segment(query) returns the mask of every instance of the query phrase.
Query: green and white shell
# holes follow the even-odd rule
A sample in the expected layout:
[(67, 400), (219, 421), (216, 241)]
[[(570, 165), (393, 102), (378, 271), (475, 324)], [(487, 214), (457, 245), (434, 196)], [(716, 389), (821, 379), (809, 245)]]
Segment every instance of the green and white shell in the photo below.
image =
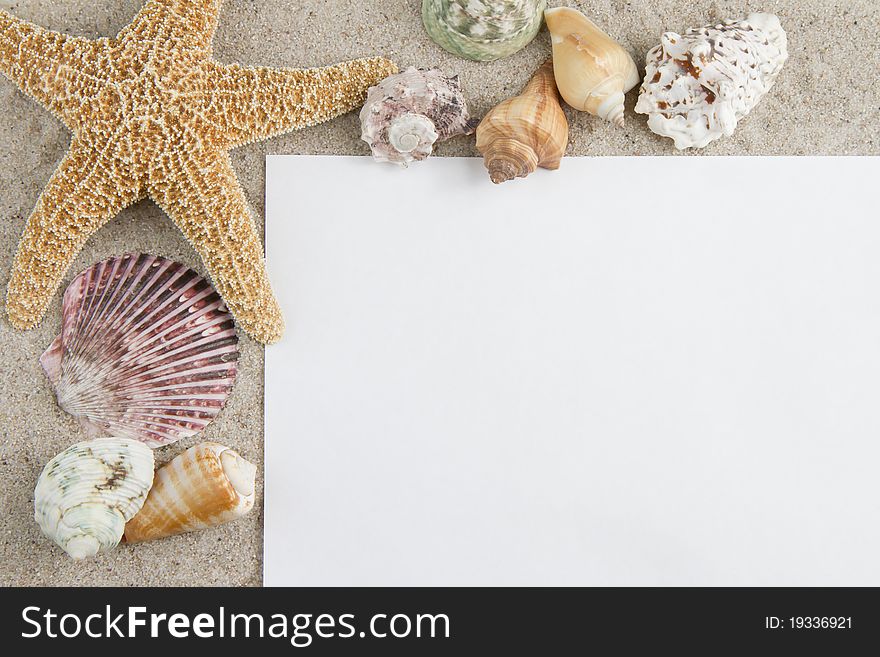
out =
[(153, 451), (142, 442), (124, 438), (101, 438), (75, 444), (51, 459), (42, 471), (35, 489), (35, 520), (46, 535), (51, 538), (74, 559), (86, 558), (115, 547), (122, 538), (126, 522), (136, 514), (143, 505), (152, 484), (154, 471)]
[(458, 56), (477, 61), (491, 61), (508, 56), (522, 49), (533, 40), (541, 26), (546, 0), (422, 0), (422, 16), (424, 25), (431, 38), (440, 46)]

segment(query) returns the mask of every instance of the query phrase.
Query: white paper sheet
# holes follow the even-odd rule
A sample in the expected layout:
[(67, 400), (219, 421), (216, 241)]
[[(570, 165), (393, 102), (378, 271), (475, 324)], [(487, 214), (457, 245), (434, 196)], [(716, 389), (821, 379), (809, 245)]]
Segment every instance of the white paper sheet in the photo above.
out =
[(270, 274), (289, 324), (283, 342), (266, 350), (265, 584), (274, 585), (880, 585), (880, 219), (876, 210), (880, 160), (865, 158), (565, 158), (561, 170), (496, 187), (489, 182), (479, 160), (435, 158), (403, 170), (355, 157), (269, 157), (267, 164), (267, 252)]

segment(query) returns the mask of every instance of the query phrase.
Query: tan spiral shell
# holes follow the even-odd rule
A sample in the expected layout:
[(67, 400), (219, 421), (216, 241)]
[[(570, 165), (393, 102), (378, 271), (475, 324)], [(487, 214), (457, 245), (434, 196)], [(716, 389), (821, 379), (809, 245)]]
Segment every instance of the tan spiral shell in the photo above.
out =
[(555, 76), (559, 91), (566, 102), (574, 108), (602, 118), (621, 128), (624, 124), (624, 95), (639, 82), (638, 70), (632, 56), (619, 44), (582, 13), (568, 6), (545, 10), (545, 19), (551, 36)]
[(503, 102), (490, 111), (482, 120), (476, 131), (477, 148), (484, 157), (484, 163), (493, 182), (497, 184), (518, 177), (525, 177), (540, 167), (548, 169), (557, 169), (564, 154), (568, 140), (568, 123), (559, 101), (559, 96), (554, 79), (552, 60), (548, 60), (537, 71), (520, 94)]
[(207, 528), (229, 522), (243, 516), (254, 507), (256, 466), (248, 462), (232, 449), (216, 443), (204, 442), (191, 448), (160, 468), (155, 475), (154, 483), (142, 508), (125, 526), (125, 541), (140, 542)]

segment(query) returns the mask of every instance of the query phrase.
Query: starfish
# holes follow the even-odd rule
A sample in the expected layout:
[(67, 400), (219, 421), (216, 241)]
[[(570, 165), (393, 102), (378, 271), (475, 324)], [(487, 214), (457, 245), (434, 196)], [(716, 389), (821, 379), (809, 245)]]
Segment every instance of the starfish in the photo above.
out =
[(49, 31), (0, 11), (0, 71), (63, 122), (73, 133), (70, 147), (44, 190), (26, 224), (14, 261), (7, 291), (6, 311), (15, 328), (30, 329), (40, 322), (63, 277), (89, 236), (129, 205), (149, 196), (177, 225), (201, 257), (217, 289), (242, 328), (263, 344), (279, 340), (285, 325), (265, 269), (262, 246), (251, 211), (230, 162), (229, 149), (327, 120), (361, 105), (369, 87), (397, 70), (393, 62), (377, 56), (314, 69), (268, 68), (219, 63), (212, 58), (212, 42), (223, 0), (149, 0), (135, 17), (115, 38), (87, 39)]

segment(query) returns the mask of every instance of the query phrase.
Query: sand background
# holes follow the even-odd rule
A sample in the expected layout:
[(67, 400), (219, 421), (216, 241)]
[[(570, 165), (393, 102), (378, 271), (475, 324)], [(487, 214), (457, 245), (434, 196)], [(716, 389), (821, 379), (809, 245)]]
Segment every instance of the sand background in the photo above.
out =
[[(707, 155), (880, 155), (880, 51), (875, 44), (880, 30), (880, 1), (867, 0), (574, 0), (566, 4), (579, 7), (628, 47), (639, 65), (664, 30), (678, 31), (759, 10), (778, 13), (789, 36), (790, 59), (773, 91), (730, 137), (701, 151)], [(11, 329), (3, 310), (0, 328), (0, 551), (1, 585), (260, 585), (262, 565), (262, 487), (256, 510), (248, 517), (222, 528), (117, 550), (87, 562), (73, 562), (42, 535), (33, 520), (33, 487), (43, 466), (55, 453), (85, 436), (76, 422), (57, 407), (37, 360), (60, 328), (60, 298), (57, 294), (41, 327), (24, 333)], [(316, 66), (360, 56), (385, 54), (404, 66), (435, 66), (459, 75), (474, 114), (479, 116), (517, 91), (549, 53), (549, 38), (545, 29), (529, 47), (506, 60), (483, 64), (457, 59), (434, 44), (421, 28), (419, 0), (226, 0), (215, 42), (217, 60), (253, 65)], [(40, 193), (70, 142), (67, 130), (5, 79), (0, 77), (0, 283), (4, 290), (20, 232)], [(65, 280), (100, 259), (129, 250), (160, 254), (186, 263), (205, 273), (197, 256), (163, 213), (149, 201), (127, 209), (89, 241)], [(264, 206), (264, 157), (268, 154), (368, 154), (354, 113), (320, 126), (233, 151), (233, 162), (261, 226)], [(259, 464), (263, 457), (263, 348), (242, 334), (240, 377), (225, 411), (200, 438), (226, 443)], [(87, 37), (111, 36), (124, 26), (141, 6), (140, 0), (0, 0), (0, 7), (48, 28)], [(623, 131), (592, 117), (569, 110), (571, 155), (678, 155), (671, 143), (650, 133), (643, 118), (632, 113), (637, 88), (627, 98), (627, 124)], [(477, 155), (472, 138), (461, 137), (438, 146), (437, 156)], [(196, 442), (194, 438), (156, 453), (162, 463)]]

